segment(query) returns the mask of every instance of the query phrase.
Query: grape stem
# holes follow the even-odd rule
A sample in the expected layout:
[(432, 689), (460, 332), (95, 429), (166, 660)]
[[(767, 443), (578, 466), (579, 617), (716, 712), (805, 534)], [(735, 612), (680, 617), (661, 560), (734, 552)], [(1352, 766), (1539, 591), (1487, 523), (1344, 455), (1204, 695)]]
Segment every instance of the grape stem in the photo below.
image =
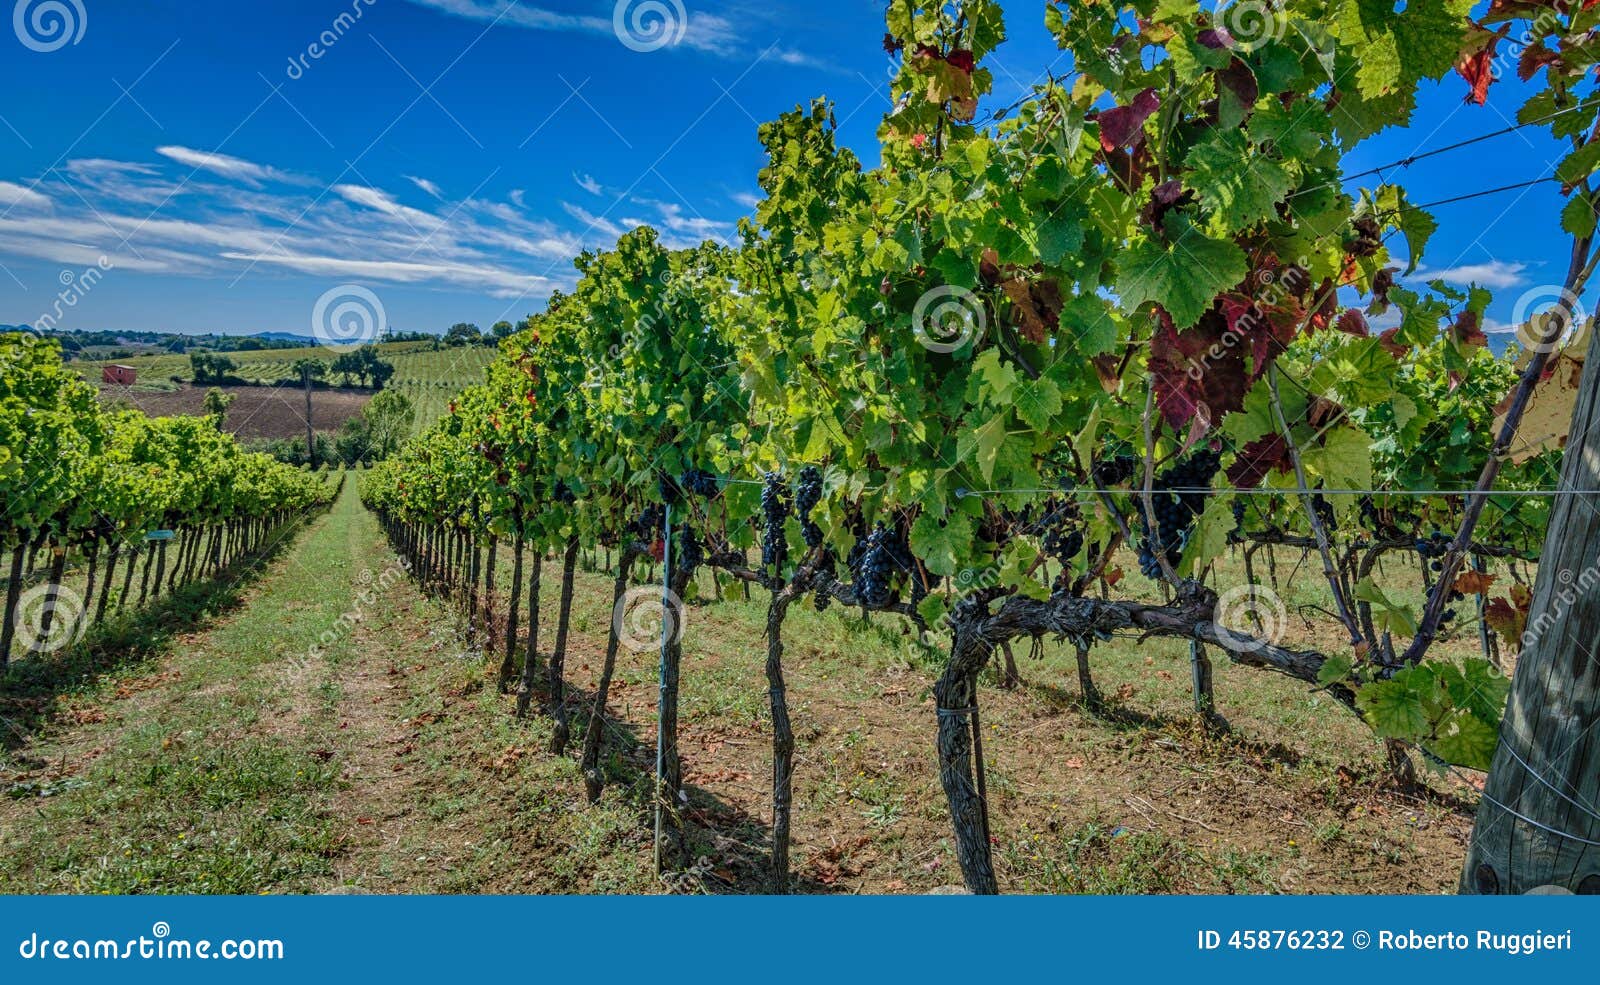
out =
[(1155, 465), (1152, 420), (1155, 387), (1149, 387), (1147, 391), (1142, 423), (1144, 446), (1143, 463), (1144, 467), (1141, 494), (1142, 507), (1151, 542), (1151, 553), (1155, 556), (1165, 579), (1173, 586), (1181, 589), (1182, 583), (1167, 557), (1167, 545), (1162, 537), (1155, 512), (1152, 487)]
[(1333, 562), (1328, 534), (1313, 504), (1300, 451), (1285, 416), (1277, 383), (1278, 371), (1275, 366), (1268, 368), (1267, 376), (1274, 415), (1289, 452), (1296, 479), (1298, 493), (1313, 532), (1324, 575), (1330, 587), (1340, 619), (1349, 634), (1351, 645), (1359, 650), (1365, 643), (1359, 627), (1349, 607), (1343, 586)]

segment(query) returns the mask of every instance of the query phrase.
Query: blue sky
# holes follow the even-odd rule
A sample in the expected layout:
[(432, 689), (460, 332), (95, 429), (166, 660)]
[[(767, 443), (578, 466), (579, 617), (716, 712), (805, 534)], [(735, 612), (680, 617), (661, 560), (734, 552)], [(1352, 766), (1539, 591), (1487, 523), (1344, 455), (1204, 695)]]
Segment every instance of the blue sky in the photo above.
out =
[[(177, 0), (63, 0), (82, 5), (81, 36), (52, 50), (51, 37), (0, 32), (0, 324), (28, 324), (51, 310), (63, 282), (106, 256), (112, 269), (58, 322), (59, 328), (309, 333), (317, 298), (348, 283), (376, 293), (393, 329), (440, 331), (459, 320), (488, 324), (538, 310), (550, 290), (572, 284), (571, 257), (581, 248), (606, 246), (632, 224), (651, 223), (674, 245), (728, 236), (751, 207), (760, 155), (756, 124), (820, 94), (834, 99), (844, 139), (870, 163), (877, 158), (873, 133), (888, 100), (881, 1), (681, 3), (687, 16), (665, 45), (615, 28), (616, 0), (274, 0), (272, 4)], [(1425, 270), (1459, 283), (1474, 279), (1497, 290), (1493, 318), (1504, 322), (1521, 294), (1559, 281), (1565, 265), (1556, 188), (1550, 185), (1442, 207)], [(1399, 174), (1419, 203), (1548, 175), (1560, 149), (1530, 129), (1419, 164)], [(1488, 108), (1463, 105), (1464, 83), (1453, 77), (1426, 94), (1412, 127), (1375, 138), (1350, 156), (1352, 172), (1505, 125), (1527, 91), (1513, 80), (1493, 87)], [(998, 103), (1012, 101), (1046, 70), (1067, 68), (1042, 26), (1042, 3), (1008, 5), (1009, 40), (991, 60)], [(647, 0), (624, 0), (623, 24)], [(317, 58), (308, 51), (321, 35), (332, 39)]]

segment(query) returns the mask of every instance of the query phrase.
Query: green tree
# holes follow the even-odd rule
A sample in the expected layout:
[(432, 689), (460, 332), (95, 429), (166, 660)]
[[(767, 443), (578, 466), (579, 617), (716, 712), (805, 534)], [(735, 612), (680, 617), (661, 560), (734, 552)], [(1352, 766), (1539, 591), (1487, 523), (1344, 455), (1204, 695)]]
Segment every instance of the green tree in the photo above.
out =
[(502, 320), (497, 322), (493, 325), (491, 330), (496, 340), (502, 340), (516, 333), (516, 327), (508, 321)]
[(391, 456), (410, 433), (415, 419), (415, 409), (410, 399), (398, 391), (384, 390), (373, 397), (363, 410), (362, 415), (368, 427), (370, 447), (374, 456), (381, 459)]
[(478, 345), (482, 340), (482, 332), (475, 324), (467, 323), (457, 323), (448, 330), (445, 336), (445, 342), (451, 346)]
[(237, 368), (237, 364), (227, 356), (204, 352), (194, 352), (189, 354), (193, 380), (197, 383), (213, 382), (218, 383), (224, 382), (227, 376)]
[(234, 400), (236, 395), (226, 393), (217, 387), (213, 386), (207, 392), (204, 399), (204, 408), (218, 430), (222, 431), (227, 410)]

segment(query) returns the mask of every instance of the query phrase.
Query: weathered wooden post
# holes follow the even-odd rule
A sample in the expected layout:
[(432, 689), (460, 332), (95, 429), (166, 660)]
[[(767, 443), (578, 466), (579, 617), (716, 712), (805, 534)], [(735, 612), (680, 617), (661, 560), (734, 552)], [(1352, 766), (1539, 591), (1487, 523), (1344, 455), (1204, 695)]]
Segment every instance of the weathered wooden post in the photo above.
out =
[(1600, 352), (1591, 340), (1564, 454), (1558, 495), (1553, 504), (1536, 578), (1532, 603), (1497, 749), (1481, 800), (1461, 883), (1462, 892), (1519, 894), (1551, 885), (1579, 893), (1600, 894), (1600, 748), (1600, 654), (1600, 499), (1593, 492), (1600, 484)]

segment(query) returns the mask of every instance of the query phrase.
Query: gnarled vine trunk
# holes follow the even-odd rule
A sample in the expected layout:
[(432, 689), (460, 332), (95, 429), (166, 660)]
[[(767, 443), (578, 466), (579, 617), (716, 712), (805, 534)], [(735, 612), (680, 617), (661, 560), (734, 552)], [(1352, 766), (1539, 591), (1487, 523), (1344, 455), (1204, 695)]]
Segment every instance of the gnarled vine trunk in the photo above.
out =
[(574, 580), (580, 548), (578, 537), (572, 536), (568, 541), (563, 561), (562, 582), (556, 633), (548, 670), (550, 708), (554, 723), (550, 743), (550, 751), (558, 756), (563, 753), (570, 736), (569, 714), (566, 705), (564, 679), (564, 663), (574, 590)]

